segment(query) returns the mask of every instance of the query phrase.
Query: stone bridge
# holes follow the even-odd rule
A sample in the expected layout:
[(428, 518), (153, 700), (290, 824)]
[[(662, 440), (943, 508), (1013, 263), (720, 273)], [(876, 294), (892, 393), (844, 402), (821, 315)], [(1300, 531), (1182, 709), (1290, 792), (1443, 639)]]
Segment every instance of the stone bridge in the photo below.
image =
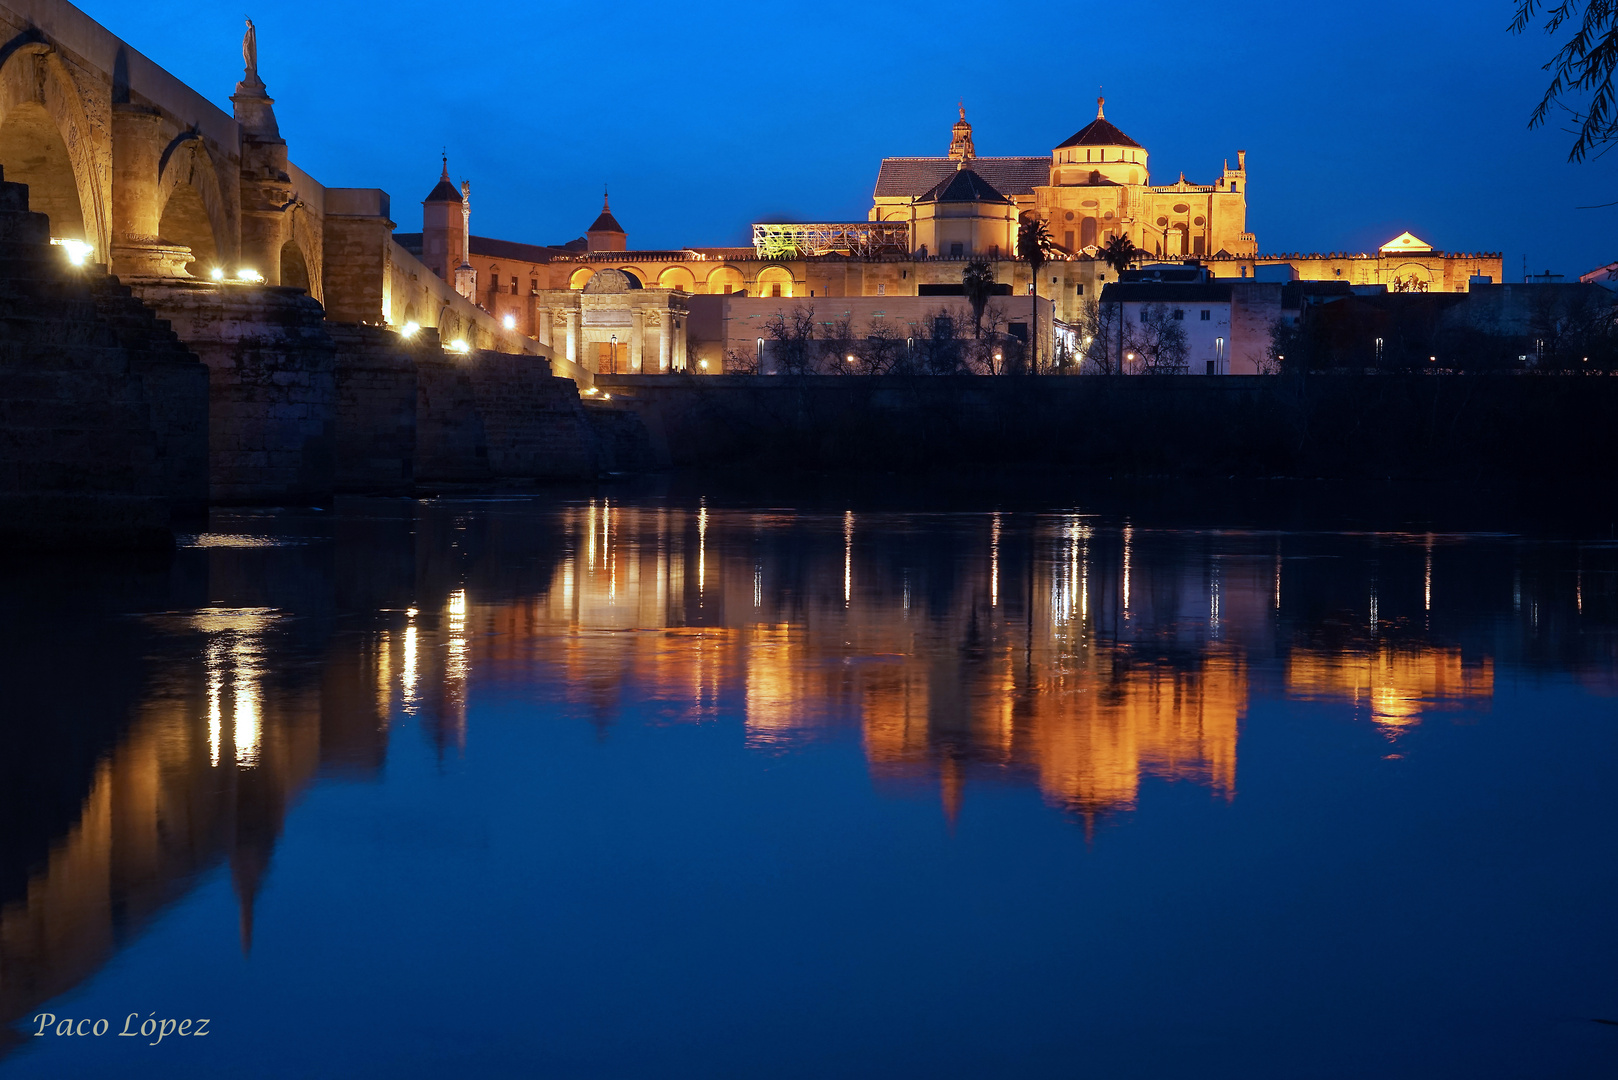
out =
[[(258, 63), (256, 35), (250, 23), (242, 46), (244, 69), (228, 114), (64, 0), (0, 0), (0, 321), (10, 324), (0, 364), (0, 500), (35, 509), (64, 494), (100, 492), (57, 523), (56, 536), (96, 516), (96, 499), (120, 498), (126, 512), (161, 494), (171, 507), (223, 500), (319, 499), (341, 490), (409, 492), (421, 481), (592, 475), (605, 461), (571, 380), (551, 378), (550, 348), (505, 328), (393, 240), (388, 194), (378, 189), (325, 188), (290, 161)], [(70, 432), (60, 418), (91, 415), (73, 405), (110, 392), (124, 403), (117, 422), (129, 430), (146, 415), (142, 462), (110, 471), (96, 463), (129, 448), (84, 419)], [(57, 489), (42, 489), (23, 461), (64, 461)], [(35, 369), (49, 353), (56, 380), (47, 392)], [(611, 443), (622, 434), (621, 416), (603, 419)], [(185, 349), (202, 362), (195, 378), (183, 372)], [(58, 257), (43, 255), (46, 236)]]

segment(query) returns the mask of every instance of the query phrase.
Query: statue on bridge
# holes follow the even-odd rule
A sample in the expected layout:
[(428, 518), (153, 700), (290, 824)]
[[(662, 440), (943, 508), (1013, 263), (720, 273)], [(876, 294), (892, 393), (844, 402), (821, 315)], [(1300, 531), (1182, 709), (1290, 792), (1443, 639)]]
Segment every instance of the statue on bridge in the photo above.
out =
[(246, 69), (246, 82), (257, 82), (258, 57), (256, 35), (256, 29), (252, 20), (247, 18), (245, 32), (242, 45), (242, 53)]

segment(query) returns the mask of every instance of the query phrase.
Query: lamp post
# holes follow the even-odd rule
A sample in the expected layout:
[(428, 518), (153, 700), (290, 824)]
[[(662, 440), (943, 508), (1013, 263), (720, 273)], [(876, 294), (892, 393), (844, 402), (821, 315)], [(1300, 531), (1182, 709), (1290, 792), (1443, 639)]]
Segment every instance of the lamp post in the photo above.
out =
[(616, 351), (617, 339), (614, 333), (610, 338), (609, 374), (616, 374)]

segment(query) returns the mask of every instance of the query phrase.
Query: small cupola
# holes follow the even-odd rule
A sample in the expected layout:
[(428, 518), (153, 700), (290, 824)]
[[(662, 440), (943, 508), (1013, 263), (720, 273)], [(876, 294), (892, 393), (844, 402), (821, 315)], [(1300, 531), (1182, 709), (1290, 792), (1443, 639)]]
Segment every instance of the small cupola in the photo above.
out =
[(462, 194), (451, 181), (447, 166), (447, 154), (443, 159), (443, 167), (440, 179), (423, 202), (428, 203), (437, 203), (450, 202), (459, 205), (462, 201)]
[(607, 193), (604, 188), (602, 212), (586, 231), (587, 251), (624, 251), (627, 246), (627, 233), (611, 213)]

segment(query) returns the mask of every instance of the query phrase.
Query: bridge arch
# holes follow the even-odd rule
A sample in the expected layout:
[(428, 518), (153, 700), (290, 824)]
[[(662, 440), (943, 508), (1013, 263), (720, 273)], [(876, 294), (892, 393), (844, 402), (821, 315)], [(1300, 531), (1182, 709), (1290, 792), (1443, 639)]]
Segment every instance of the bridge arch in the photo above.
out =
[(50, 216), (52, 236), (81, 240), (93, 246), (97, 260), (106, 261), (110, 244), (109, 203), (111, 178), (109, 157), (92, 130), (82, 96), (73, 77), (53, 48), (35, 31), (27, 31), (0, 47), (0, 162), (6, 180), (30, 184), (30, 209)]
[(158, 232), (164, 243), (191, 247), (193, 259), (186, 268), (194, 277), (206, 277), (215, 266), (235, 270), (225, 264), (233, 262), (236, 255), (227, 239), (233, 235), (216, 165), (210, 150), (200, 135), (187, 131), (177, 136), (164, 151), (160, 164), (158, 195), (162, 207)]

